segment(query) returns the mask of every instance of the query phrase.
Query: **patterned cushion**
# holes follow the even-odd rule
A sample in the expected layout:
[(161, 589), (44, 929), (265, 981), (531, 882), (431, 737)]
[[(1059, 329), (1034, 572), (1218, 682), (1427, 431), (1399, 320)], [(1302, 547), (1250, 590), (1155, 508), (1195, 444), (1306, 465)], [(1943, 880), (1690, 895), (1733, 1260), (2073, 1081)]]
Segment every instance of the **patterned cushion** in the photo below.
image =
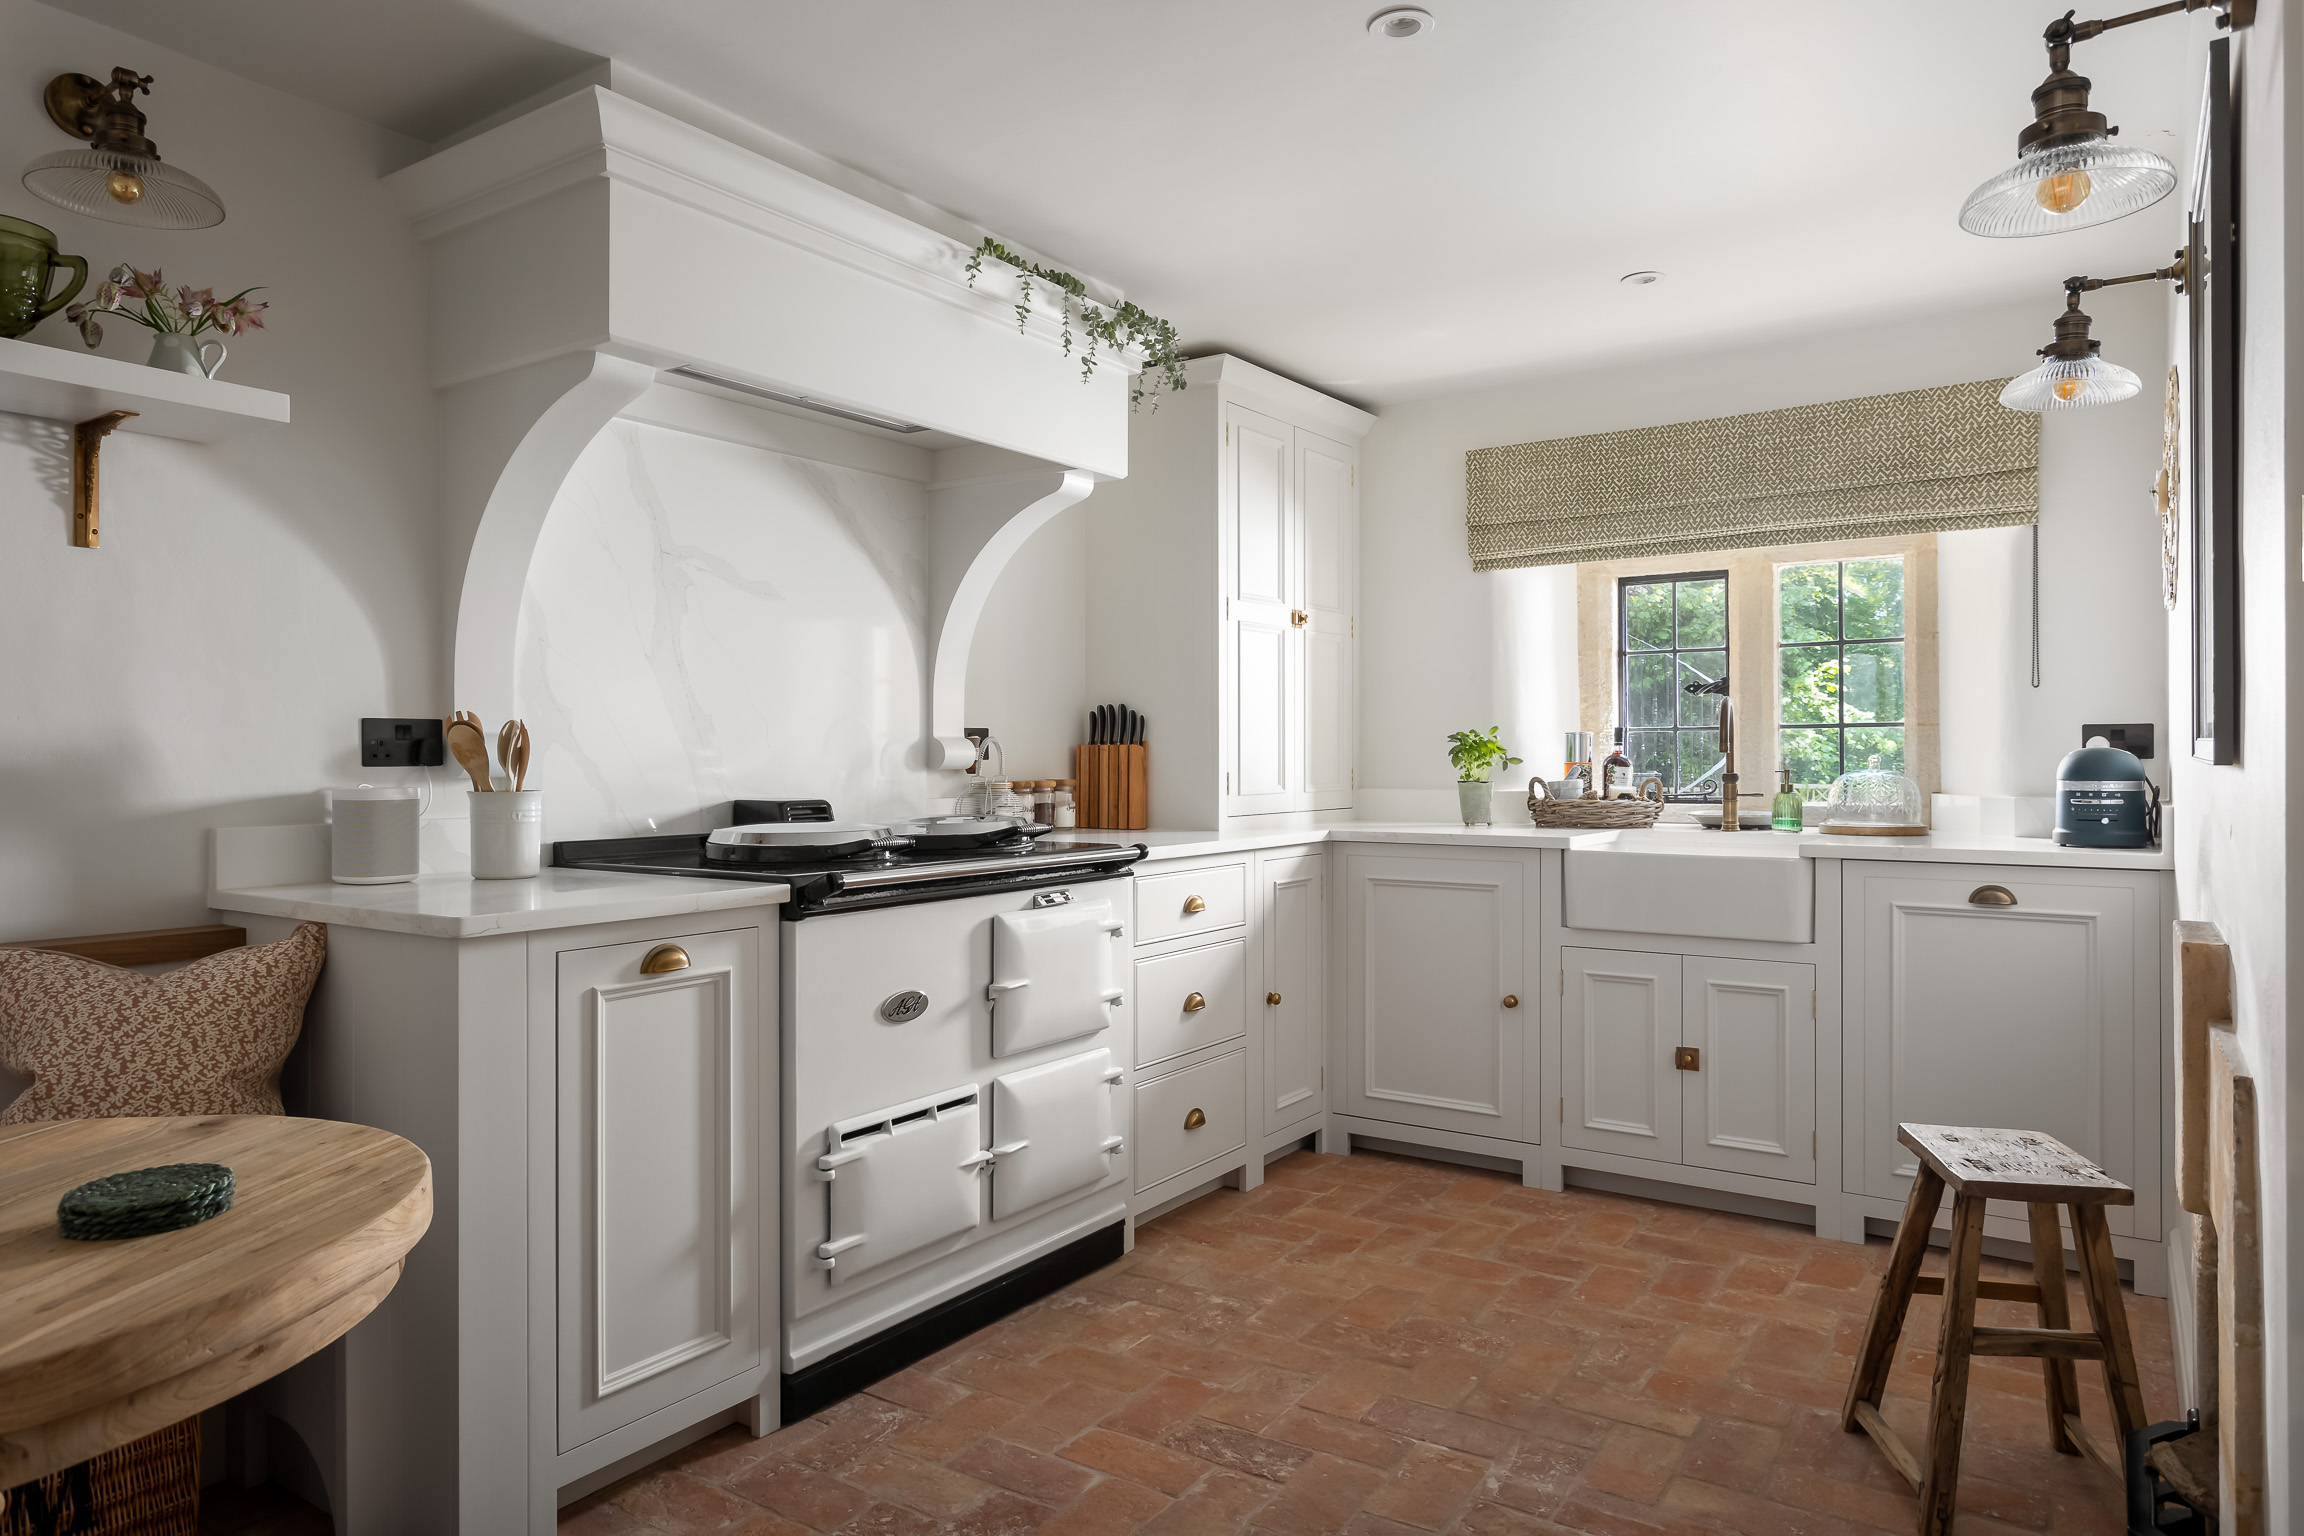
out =
[(157, 977), (73, 956), (34, 950), (0, 950), (0, 1066), (32, 1079), (31, 1086), (0, 1112), (0, 1123), (119, 1116), (284, 1113), (277, 1082), (282, 1065), (299, 1034), (304, 1008), (325, 958), (326, 929), (306, 923), (281, 942), (221, 952)]

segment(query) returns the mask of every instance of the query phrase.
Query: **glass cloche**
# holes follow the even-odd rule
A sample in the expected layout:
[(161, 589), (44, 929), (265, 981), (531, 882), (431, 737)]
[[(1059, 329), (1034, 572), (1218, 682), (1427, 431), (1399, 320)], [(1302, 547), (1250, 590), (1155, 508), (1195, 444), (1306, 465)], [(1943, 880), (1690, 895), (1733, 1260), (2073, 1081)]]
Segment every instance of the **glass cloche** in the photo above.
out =
[(1842, 774), (1831, 786), (1821, 829), (1823, 833), (1843, 835), (1914, 836), (1925, 835), (1920, 787), (1903, 773), (1880, 767), (1880, 757), (1874, 754), (1865, 769)]

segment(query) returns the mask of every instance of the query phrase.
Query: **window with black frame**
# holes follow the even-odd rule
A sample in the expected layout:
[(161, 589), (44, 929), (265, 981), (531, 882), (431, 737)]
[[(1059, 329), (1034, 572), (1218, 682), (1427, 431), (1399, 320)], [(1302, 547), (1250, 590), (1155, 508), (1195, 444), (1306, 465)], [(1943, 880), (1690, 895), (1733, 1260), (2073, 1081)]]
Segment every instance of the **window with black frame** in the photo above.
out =
[(1653, 774), (1662, 781), (1668, 801), (1719, 801), (1722, 764), (1717, 738), (1720, 696), (1687, 694), (1687, 684), (1715, 682), (1728, 674), (1727, 572), (1710, 571), (1620, 578), (1618, 585), (1619, 718), (1626, 726), (1626, 749), (1637, 781)]
[(1781, 564), (1777, 569), (1779, 762), (1789, 769), (1804, 801), (1823, 802), (1835, 777), (1870, 765), (1907, 773), (1906, 568), (1901, 556)]

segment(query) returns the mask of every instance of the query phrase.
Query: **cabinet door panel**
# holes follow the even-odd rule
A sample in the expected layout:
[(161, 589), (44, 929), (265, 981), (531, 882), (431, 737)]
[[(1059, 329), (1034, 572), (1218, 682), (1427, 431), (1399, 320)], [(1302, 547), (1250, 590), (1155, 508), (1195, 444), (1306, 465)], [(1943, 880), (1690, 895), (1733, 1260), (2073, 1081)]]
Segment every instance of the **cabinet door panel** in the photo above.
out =
[(1356, 453), (1353, 449), (1301, 430), (1296, 433), (1304, 573), (1302, 608), (1309, 614), (1305, 635), (1305, 786), (1313, 810), (1341, 810), (1353, 805), (1354, 612), (1356, 607)]
[(1293, 429), (1284, 423), (1235, 405), (1225, 407), (1226, 444), (1223, 479), (1227, 689), (1228, 697), (1225, 809), (1235, 815), (1301, 810), (1303, 803), (1303, 646), (1301, 629), (1290, 622), (1301, 600), (1302, 558)]
[(753, 1007), (751, 932), (678, 936), (691, 961), (685, 970), (644, 978), (637, 967), (659, 941), (564, 952), (558, 959), (559, 1443), (568, 1450), (758, 1363), (754, 1115), (746, 1112), (750, 1045), (741, 1026)]
[(1349, 927), (1358, 951), (1347, 985), (1353, 1114), (1514, 1140), (1523, 1136), (1522, 1067), (1526, 1023), (1536, 1011), (1533, 1005), (1506, 1007), (1506, 996), (1525, 1003), (1522, 958), (1523, 867), (1517, 860), (1356, 855), (1349, 859)]
[(1563, 1146), (1677, 1163), (1682, 1151), (1681, 1085), (1672, 1058), (1681, 1030), (1681, 962), (1678, 956), (1576, 948), (1562, 950), (1564, 971), (1562, 1026), (1564, 1123)]
[(1261, 996), (1251, 1000), (1252, 1011), (1260, 1014), (1264, 1032), (1264, 1130), (1272, 1133), (1317, 1113), (1324, 1107), (1323, 886), (1325, 858), (1318, 854), (1260, 860), (1263, 922)]
[[(2132, 876), (1969, 865), (1945, 874), (1913, 875), (1896, 866), (1850, 865), (1848, 889), (1850, 1078), (1846, 1099), (1862, 1121), (1853, 1127), (1848, 1172), (1864, 1193), (1901, 1199), (1915, 1167), (1913, 1158), (1894, 1138), (1902, 1121), (2040, 1130), (2062, 1139), (2137, 1191), (2137, 1205), (2107, 1211), (2115, 1233), (2157, 1237), (2159, 1177), (2157, 899)], [(2003, 887), (2017, 899), (2014, 905), (1974, 905), (1968, 897), (1985, 883)]]
[(1698, 1070), (1682, 1073), (1683, 1159), (1689, 1165), (1813, 1184), (1816, 1177), (1814, 966), (1690, 956), (1682, 959), (1682, 1044), (1700, 1051)]

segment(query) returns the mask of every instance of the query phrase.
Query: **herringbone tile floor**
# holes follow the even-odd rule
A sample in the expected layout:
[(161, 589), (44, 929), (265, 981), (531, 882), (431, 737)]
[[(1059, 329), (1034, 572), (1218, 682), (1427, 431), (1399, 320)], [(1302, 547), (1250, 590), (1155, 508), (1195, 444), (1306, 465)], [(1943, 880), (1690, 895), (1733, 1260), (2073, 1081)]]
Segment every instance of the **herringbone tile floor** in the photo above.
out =
[[(1837, 1412), (1887, 1243), (1840, 1245), (1781, 1224), (1583, 1191), (1531, 1192), (1506, 1175), (1365, 1152), (1346, 1158), (1299, 1153), (1273, 1165), (1258, 1191), (1216, 1193), (1143, 1228), (1128, 1258), (860, 1395), (760, 1441), (728, 1429), (563, 1511), (563, 1536), (999, 1533), (1546, 1533), (1822, 1536), (1914, 1529), (1917, 1504), (1865, 1438), (1841, 1431)], [(2121, 1499), (2102, 1471), (2050, 1450), (2034, 1362), (1977, 1359), (1960, 1498), (1962, 1536), (2120, 1532)], [(1919, 1298), (1901, 1346), (1888, 1417), (1920, 1444), (1939, 1303)], [(2175, 1413), (2164, 1303), (2129, 1297), (2153, 1417)], [(2110, 1434), (2100, 1382), (2082, 1367), (2088, 1421)], [(2028, 1305), (1985, 1303), (1986, 1321), (2030, 1325)]]

